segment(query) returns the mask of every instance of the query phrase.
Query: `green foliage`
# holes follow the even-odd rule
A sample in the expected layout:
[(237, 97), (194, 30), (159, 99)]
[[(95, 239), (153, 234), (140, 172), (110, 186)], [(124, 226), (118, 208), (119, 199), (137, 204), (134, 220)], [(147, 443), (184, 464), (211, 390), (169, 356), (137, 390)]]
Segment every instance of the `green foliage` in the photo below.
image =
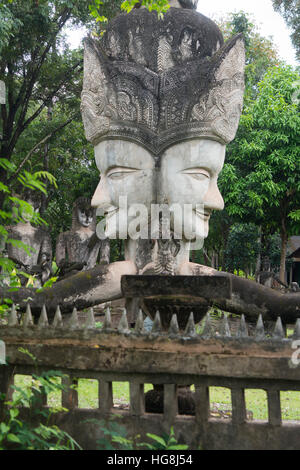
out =
[(118, 415), (114, 415), (110, 420), (88, 420), (93, 423), (100, 427), (104, 437), (97, 441), (98, 449), (101, 450), (132, 450), (137, 448), (137, 444), (136, 440), (140, 437), (138, 435), (136, 439), (127, 438), (127, 430), (125, 426), (122, 425), (117, 421), (123, 417)]
[(175, 437), (174, 429), (172, 426), (169, 435), (165, 433), (161, 437), (154, 434), (147, 433), (146, 436), (153, 442), (140, 442), (141, 435), (138, 435), (133, 438), (129, 438), (127, 435), (128, 433), (126, 427), (120, 424), (119, 420), (123, 417), (119, 415), (114, 415), (108, 420), (89, 420), (87, 421), (96, 425), (100, 425), (101, 430), (104, 436), (103, 438), (97, 441), (99, 451), (100, 450), (136, 450), (140, 449), (161, 450), (187, 450), (189, 446), (178, 444), (178, 443)]
[(44, 289), (52, 287), (53, 284), (57, 281), (58, 277), (51, 277), (49, 280), (44, 283), (43, 287), (40, 288), (35, 291), (37, 292), (42, 292)]
[(291, 31), (291, 38), (296, 50), (297, 58), (300, 59), (300, 5), (299, 0), (272, 0), (273, 5), (274, 9), (282, 15)]
[(241, 119), (239, 131), (237, 137), (229, 148), (228, 157), (221, 176), (220, 185), (225, 196), (226, 206), (230, 215), (245, 216), (259, 223), (267, 221), (267, 214), (276, 219), (280, 212), (274, 213), (272, 209), (280, 208), (284, 201), (288, 204), (286, 217), (299, 207), (297, 199), (300, 187), (300, 165), (299, 142), (300, 120), (299, 111), (296, 105), (291, 100), (294, 89), (293, 83), (300, 77), (288, 67), (279, 66), (270, 69), (263, 80), (258, 84), (259, 92), (258, 97), (246, 107)]
[(284, 270), (284, 252), (288, 235), (299, 234), (300, 227), (298, 213), (300, 202), (300, 149), (299, 145), (300, 125), (299, 105), (294, 100), (296, 84), (299, 80), (299, 75), (288, 66), (281, 65), (269, 68), (263, 79), (258, 85), (258, 94), (256, 100), (249, 101), (244, 110), (236, 139), (228, 146), (227, 159), (219, 181), (220, 188), (225, 200), (225, 204), (228, 214), (235, 220), (241, 222), (246, 221), (254, 223), (261, 227), (264, 234), (273, 234), (280, 231), (282, 242), (281, 278)]
[(146, 449), (155, 450), (188, 450), (188, 446), (179, 444), (178, 443), (175, 437), (174, 429), (175, 428), (171, 427), (169, 435), (165, 434), (161, 437), (154, 434), (146, 433), (147, 437), (152, 440), (152, 444), (146, 443), (142, 443), (141, 446), (148, 448)]
[[(116, 0), (112, 2), (105, 0), (92, 0), (89, 5), (89, 10), (91, 15), (96, 21), (102, 31), (105, 26), (103, 26), (110, 18), (120, 11), (120, 9), (128, 13), (137, 6), (142, 5), (149, 9), (149, 11), (156, 11), (160, 19), (169, 8), (169, 0)], [(107, 7), (109, 2), (109, 8)]]
[(253, 224), (236, 224), (231, 227), (226, 248), (226, 268), (232, 272), (241, 269), (246, 272), (250, 265), (255, 265), (260, 248), (258, 241), (259, 235), (258, 227)]
[(148, 11), (156, 11), (161, 18), (165, 12), (169, 9), (169, 1), (167, 0), (141, 0), (143, 1), (137, 0), (127, 0), (122, 2), (121, 8), (127, 12), (127, 13), (131, 11), (134, 7), (136, 4), (140, 4), (144, 6), (150, 10)]
[[(14, 395), (12, 400), (5, 402), (6, 406), (0, 425), (0, 450), (77, 450), (81, 449), (77, 443), (67, 432), (63, 431), (57, 426), (48, 424), (52, 415), (58, 412), (67, 410), (60, 407), (52, 408), (42, 408), (42, 396), (49, 393), (63, 390), (63, 386), (58, 383), (56, 377), (63, 377), (62, 373), (58, 371), (48, 371), (39, 375), (33, 373), (31, 386), (20, 387), (14, 386)], [(26, 349), (20, 348), (19, 351), (29, 356), (32, 360), (36, 361), (36, 358)], [(29, 415), (25, 418), (20, 416), (20, 410), (25, 407), (28, 408)]]
[(231, 13), (224, 19), (219, 20), (218, 22), (225, 39), (226, 40), (239, 33), (242, 33), (245, 41), (246, 60), (245, 79), (246, 86), (245, 95), (245, 102), (247, 103), (249, 98), (255, 98), (258, 92), (257, 84), (263, 77), (269, 67), (278, 64), (279, 60), (275, 46), (270, 38), (263, 37), (258, 27), (248, 13), (239, 10), (239, 12)]

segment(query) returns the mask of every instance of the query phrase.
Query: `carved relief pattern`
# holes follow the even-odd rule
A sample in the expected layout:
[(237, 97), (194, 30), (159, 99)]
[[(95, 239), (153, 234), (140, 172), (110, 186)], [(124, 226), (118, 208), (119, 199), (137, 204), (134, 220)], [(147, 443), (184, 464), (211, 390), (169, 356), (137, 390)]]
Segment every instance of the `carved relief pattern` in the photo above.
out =
[(192, 10), (171, 9), (160, 21), (146, 10), (140, 9), (112, 21), (100, 45), (90, 40), (86, 45), (84, 71), (84, 84), (82, 96), (82, 110), (87, 139), (95, 143), (107, 135), (127, 137), (143, 144), (154, 154), (159, 154), (164, 146), (168, 145), (168, 137), (165, 133), (169, 128), (171, 141), (181, 138), (182, 133), (194, 135), (207, 135), (214, 136), (224, 142), (229, 142), (235, 135), (241, 111), (244, 86), (243, 78), (245, 57), (243, 42), (238, 38), (230, 47), (222, 45), (222, 38), (215, 25), (211, 22)]
[(174, 62), (172, 56), (172, 48), (171, 44), (172, 38), (168, 38), (164, 36), (159, 37), (159, 42), (157, 56), (157, 64), (158, 72), (163, 72), (170, 69), (174, 66)]
[(232, 140), (236, 133), (243, 105), (244, 83), (244, 78), (245, 55), (243, 41), (239, 39), (226, 56), (215, 73), (216, 84), (212, 89), (209, 94), (201, 98), (197, 104), (193, 108), (191, 118), (192, 121), (201, 121), (210, 122), (213, 131), (221, 137), (224, 141), (228, 142)]

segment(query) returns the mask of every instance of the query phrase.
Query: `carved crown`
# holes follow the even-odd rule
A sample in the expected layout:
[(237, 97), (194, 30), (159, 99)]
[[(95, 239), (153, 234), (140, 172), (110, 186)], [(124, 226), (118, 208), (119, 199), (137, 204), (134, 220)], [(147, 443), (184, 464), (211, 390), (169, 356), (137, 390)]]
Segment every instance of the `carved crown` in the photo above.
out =
[(133, 10), (130, 14), (121, 14), (111, 22), (101, 40), (96, 40), (89, 38), (85, 40), (84, 70), (84, 81), (82, 95), (82, 114), (87, 139), (95, 145), (102, 140), (108, 138), (121, 138), (134, 141), (142, 145), (158, 157), (165, 148), (177, 142), (195, 137), (207, 137), (226, 144), (235, 137), (243, 104), (245, 55), (243, 39), (240, 34), (224, 44), (222, 35), (216, 24), (196, 11), (189, 9), (170, 8), (161, 21), (156, 14), (144, 9)]

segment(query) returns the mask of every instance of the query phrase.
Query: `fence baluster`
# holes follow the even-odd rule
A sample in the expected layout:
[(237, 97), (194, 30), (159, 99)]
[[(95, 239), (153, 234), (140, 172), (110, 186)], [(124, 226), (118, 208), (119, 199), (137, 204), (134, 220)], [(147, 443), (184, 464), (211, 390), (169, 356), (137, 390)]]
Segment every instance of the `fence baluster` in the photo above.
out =
[(69, 377), (63, 377), (62, 380), (62, 384), (65, 388), (62, 392), (62, 406), (68, 409), (73, 409), (78, 407), (78, 393), (76, 389), (70, 387), (76, 386), (77, 388), (78, 384), (78, 379)]
[(268, 401), (268, 408), (269, 420), (269, 424), (276, 426), (280, 426), (282, 423), (281, 410), (280, 395), (280, 391), (276, 390), (269, 390), (267, 391)]
[(210, 409), (209, 394), (209, 388), (206, 386), (197, 386), (196, 384), (195, 389), (195, 418), (197, 423), (199, 424), (203, 424), (207, 422), (209, 418)]
[(113, 397), (112, 382), (108, 382), (102, 379), (98, 379), (99, 385), (99, 409), (104, 413), (109, 413), (113, 407)]
[(144, 386), (144, 384), (137, 383), (133, 382), (130, 382), (130, 411), (131, 415), (139, 416), (145, 413), (145, 409)]
[(246, 411), (245, 396), (244, 389), (231, 389), (232, 411), (232, 422), (235, 424), (241, 424), (245, 422), (246, 420)]
[(177, 389), (177, 385), (173, 384), (164, 384), (164, 422), (170, 427), (174, 421), (178, 413), (178, 402)]

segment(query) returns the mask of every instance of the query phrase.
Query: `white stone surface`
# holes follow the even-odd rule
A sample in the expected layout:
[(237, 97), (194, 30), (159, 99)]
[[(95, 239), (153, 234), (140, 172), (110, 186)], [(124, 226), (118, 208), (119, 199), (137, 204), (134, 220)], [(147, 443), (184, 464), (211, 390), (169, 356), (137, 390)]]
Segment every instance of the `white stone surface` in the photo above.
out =
[[(121, 140), (106, 140), (98, 144), (95, 148), (95, 157), (98, 168), (100, 172), (100, 182), (96, 190), (92, 200), (92, 206), (97, 207), (103, 211), (106, 216), (106, 236), (110, 238), (127, 238), (127, 233), (131, 222), (135, 220), (138, 215), (135, 210), (138, 204), (142, 205), (141, 210), (146, 209), (145, 216), (140, 216), (140, 226), (147, 225), (152, 203), (155, 202), (154, 196), (155, 192), (155, 164), (154, 159), (150, 153), (142, 147), (132, 142)], [(127, 218), (124, 213), (127, 204), (129, 217)]]
[(206, 238), (209, 230), (209, 219), (213, 210), (222, 210), (224, 207), (224, 202), (217, 185), (218, 176), (224, 164), (225, 153), (226, 147), (218, 142), (206, 139), (199, 138), (177, 144), (169, 148), (162, 157), (161, 171), (160, 175), (159, 202), (164, 202), (170, 206), (177, 205), (181, 207), (183, 212), (186, 205), (185, 218), (181, 217), (180, 211), (174, 211), (174, 216), (171, 220), (172, 227), (175, 232), (182, 231), (184, 238), (192, 240), (196, 236), (199, 238)]

